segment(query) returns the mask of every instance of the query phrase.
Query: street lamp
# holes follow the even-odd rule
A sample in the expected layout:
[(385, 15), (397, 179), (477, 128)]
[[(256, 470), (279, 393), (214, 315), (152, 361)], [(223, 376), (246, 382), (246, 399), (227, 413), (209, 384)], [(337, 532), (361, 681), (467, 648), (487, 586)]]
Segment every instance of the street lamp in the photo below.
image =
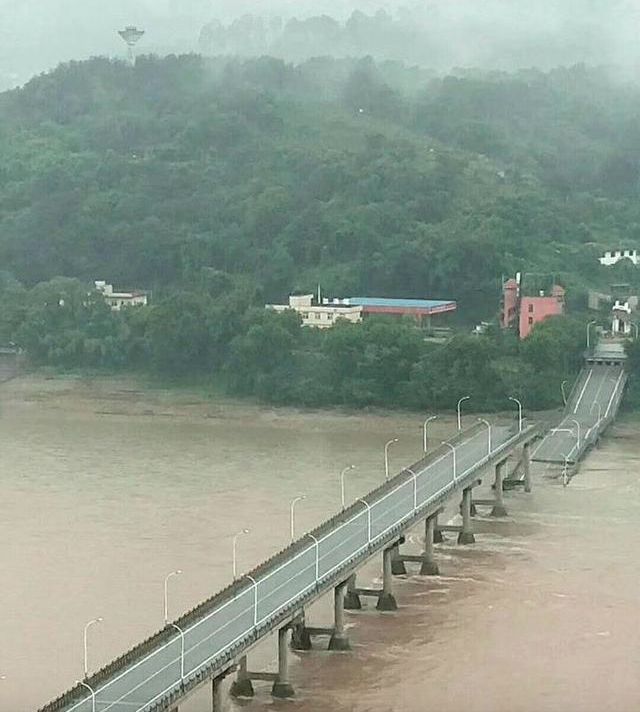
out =
[(237, 577), (237, 542), (238, 538), (244, 534), (248, 534), (250, 530), (245, 528), (240, 531), (233, 536), (232, 545), (232, 561), (233, 581), (235, 581)]
[(345, 504), (345, 474), (351, 470), (355, 469), (355, 465), (349, 465), (342, 470), (340, 475), (341, 493), (341, 499), (342, 509), (344, 510), (346, 505)]
[(393, 438), (395, 439), (390, 440), (386, 443), (384, 448), (385, 468), (385, 480), (389, 480), (389, 460), (388, 453), (389, 447), (393, 444), (399, 442), (398, 438)]
[(295, 540), (295, 506), (297, 502), (302, 501), (306, 499), (306, 495), (300, 495), (292, 500), (290, 504), (290, 534), (292, 544)]
[(472, 397), (470, 396), (465, 396), (461, 398), (460, 398), (457, 404), (457, 421), (458, 431), (462, 430), (461, 429), (461, 406), (464, 401), (468, 400)]
[(181, 683), (184, 683), (185, 673), (185, 635), (183, 629), (175, 623), (171, 623), (170, 625), (179, 632), (181, 639)]
[(96, 695), (94, 690), (86, 681), (78, 680), (75, 684), (81, 685), (87, 689), (88, 689), (91, 695), (92, 703), (92, 712), (96, 712)]
[(428, 446), (427, 430), (428, 424), (433, 420), (437, 419), (438, 415), (434, 415), (429, 417), (424, 421), (423, 428), (423, 450), (426, 455)]
[(562, 476), (563, 480), (563, 487), (566, 487), (568, 484), (568, 456), (564, 455), (564, 464)]
[(590, 347), (590, 327), (598, 322), (596, 320), (592, 320), (587, 324), (586, 345), (587, 349), (591, 348)]
[(103, 617), (99, 617), (88, 621), (84, 627), (84, 633), (83, 637), (84, 645), (84, 679), (86, 680), (88, 677), (88, 631), (90, 627), (94, 625), (103, 621)]
[(453, 457), (453, 480), (455, 483), (457, 475), (456, 452), (456, 448), (450, 443), (446, 441), (442, 441), (442, 445), (449, 447), (452, 453)]
[(491, 425), (488, 420), (482, 418), (478, 418), (478, 422), (484, 423), (487, 427), (488, 435), (488, 454), (491, 455), (492, 449), (492, 430)]
[(174, 576), (180, 575), (183, 573), (182, 570), (175, 570), (167, 575), (164, 580), (164, 619), (165, 627), (168, 623), (168, 583), (170, 579)]
[(569, 423), (570, 422), (571, 422), (575, 424), (577, 428), (577, 444), (578, 450), (580, 447), (581, 438), (580, 435), (580, 422), (575, 419), (570, 419)]
[(563, 400), (564, 405), (567, 406), (567, 402), (565, 390), (565, 386), (567, 382), (568, 381), (564, 380), (561, 383), (561, 389)]
[(512, 397), (507, 398), (511, 401), (516, 403), (518, 407), (519, 432), (523, 431), (522, 430), (522, 404), (520, 400), (516, 398)]

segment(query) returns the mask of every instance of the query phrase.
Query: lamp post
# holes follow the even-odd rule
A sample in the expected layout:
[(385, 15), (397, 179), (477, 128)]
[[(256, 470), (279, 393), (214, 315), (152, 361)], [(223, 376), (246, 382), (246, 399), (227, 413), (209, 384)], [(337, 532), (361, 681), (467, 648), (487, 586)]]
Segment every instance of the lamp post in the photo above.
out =
[(590, 327), (598, 322), (596, 320), (592, 320), (587, 324), (586, 343), (587, 351), (590, 347)]
[(342, 509), (344, 510), (346, 505), (345, 504), (345, 477), (346, 473), (356, 468), (354, 465), (349, 465), (342, 470), (340, 475), (341, 493), (341, 501)]
[(393, 438), (395, 439), (390, 440), (385, 444), (384, 451), (385, 473), (385, 480), (389, 480), (389, 459), (388, 452), (391, 445), (398, 442), (398, 438)]
[(81, 685), (86, 688), (90, 692), (92, 701), (92, 712), (96, 712), (96, 695), (94, 690), (86, 681), (78, 680), (75, 684)]
[(248, 534), (250, 530), (245, 528), (238, 532), (233, 536), (232, 545), (232, 561), (233, 581), (237, 580), (237, 544), (238, 538), (244, 534)]
[(571, 422), (575, 424), (577, 428), (577, 444), (578, 450), (580, 447), (581, 439), (580, 435), (581, 433), (579, 420), (578, 422), (576, 419), (572, 419), (568, 422)]
[(518, 407), (519, 432), (523, 431), (522, 430), (522, 424), (523, 420), (522, 415), (522, 404), (520, 400), (516, 398), (512, 397), (507, 398), (511, 401), (516, 403)]
[(86, 680), (88, 677), (88, 632), (90, 627), (103, 621), (103, 617), (98, 617), (93, 619), (86, 623), (84, 627), (83, 641), (84, 643), (84, 679)]
[(428, 424), (438, 418), (437, 414), (429, 417), (424, 421), (423, 426), (423, 451), (426, 455), (428, 448), (428, 441), (427, 432)]
[(297, 502), (302, 501), (306, 499), (306, 495), (301, 495), (291, 500), (290, 507), (290, 535), (292, 544), (295, 540), (295, 506)]
[(567, 402), (565, 390), (565, 386), (567, 382), (568, 381), (564, 380), (561, 383), (561, 390), (563, 399), (563, 403), (566, 407), (567, 403)]
[(182, 570), (176, 570), (171, 572), (165, 577), (164, 582), (164, 619), (165, 627), (168, 623), (168, 583), (170, 578), (183, 574)]
[(185, 671), (185, 636), (184, 632), (181, 627), (174, 623), (169, 624), (180, 633), (181, 641), (181, 683), (184, 683)]
[(458, 400), (457, 407), (457, 423), (458, 431), (462, 430), (461, 429), (461, 406), (464, 401), (468, 400), (472, 397), (470, 396), (464, 396)]
[(452, 453), (453, 457), (453, 481), (456, 482), (457, 473), (456, 452), (456, 448), (450, 443), (446, 441), (442, 441), (442, 445), (449, 447)]
[(568, 456), (564, 456), (564, 464), (562, 477), (563, 479), (563, 487), (566, 487), (568, 483)]
[(478, 418), (478, 422), (484, 423), (487, 427), (488, 435), (488, 455), (491, 455), (492, 449), (492, 430), (491, 425), (488, 420), (482, 418)]

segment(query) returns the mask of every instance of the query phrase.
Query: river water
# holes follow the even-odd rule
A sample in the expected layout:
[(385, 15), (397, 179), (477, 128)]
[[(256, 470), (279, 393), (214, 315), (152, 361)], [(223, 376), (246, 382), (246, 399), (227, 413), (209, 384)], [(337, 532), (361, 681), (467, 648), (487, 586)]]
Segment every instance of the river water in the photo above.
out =
[[(85, 622), (99, 615), (105, 620), (90, 630), (89, 664), (92, 671), (163, 626), (163, 576), (178, 568), (184, 573), (170, 580), (169, 613), (174, 618), (229, 582), (231, 575), (231, 532), (249, 528), (238, 544), (238, 570), (246, 571), (288, 543), (290, 497), (305, 494), (297, 509), (296, 527), (306, 531), (334, 512), (340, 504), (339, 470), (350, 462), (359, 466), (347, 479), (347, 499), (363, 495), (384, 477), (382, 446), (391, 436), (401, 438), (391, 451), (394, 472), (418, 457), (421, 446), (420, 424), (415, 417), (283, 411), (229, 404), (204, 404), (195, 398), (140, 393), (130, 384), (19, 379), (0, 388), (0, 441), (2, 445), (2, 509), (0, 513), (0, 604), (3, 615), (0, 654), (0, 711), (30, 712), (72, 685), (83, 673), (82, 629)], [(640, 708), (640, 596), (640, 526), (640, 426), (631, 422), (616, 426), (566, 489), (546, 470), (537, 470), (533, 494), (507, 493), (508, 519), (500, 522), (479, 516), (477, 543), (469, 548), (448, 543), (438, 548), (442, 576), (425, 579), (411, 573), (395, 581), (400, 611), (381, 615), (370, 608), (347, 616), (353, 651), (345, 654), (327, 654), (321, 640), (313, 651), (295, 656), (291, 674), (297, 693), (296, 701), (273, 702), (265, 684), (257, 683), (254, 701), (228, 702), (229, 710), (287, 709), (302, 712), (421, 712), (426, 709), (477, 712), (634, 710)], [(251, 656), (250, 667), (273, 669), (276, 642), (268, 640)], [(209, 692), (205, 689), (182, 706), (181, 712), (210, 712)], [(316, 626), (330, 623), (330, 600), (324, 600), (308, 616)], [(360, 572), (363, 586), (379, 581), (379, 562), (373, 561)], [(432, 438), (436, 443), (453, 431), (452, 420), (436, 421)], [(406, 550), (420, 551), (419, 531), (415, 531)]]

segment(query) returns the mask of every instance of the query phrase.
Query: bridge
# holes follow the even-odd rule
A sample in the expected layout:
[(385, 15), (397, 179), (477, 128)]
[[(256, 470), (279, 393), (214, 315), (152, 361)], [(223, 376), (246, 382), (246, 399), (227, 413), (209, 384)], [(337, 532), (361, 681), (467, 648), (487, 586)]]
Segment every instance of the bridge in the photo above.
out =
[(587, 450), (595, 444), (600, 436), (615, 418), (623, 395), (626, 378), (624, 367), (624, 349), (617, 344), (602, 342), (587, 357), (587, 362), (576, 383), (569, 398), (561, 421), (557, 427), (551, 429), (533, 453), (533, 460), (540, 462), (564, 464), (574, 464), (580, 461)]
[[(272, 682), (272, 695), (285, 698), (294, 694), (288, 675), (289, 638), (298, 649), (309, 648), (312, 634), (330, 635), (329, 648), (336, 651), (350, 648), (344, 625), (344, 609), (360, 607), (360, 596), (376, 597), (378, 610), (395, 610), (392, 576), (404, 567), (404, 561), (419, 561), (422, 575), (438, 573), (432, 546), (443, 530), (456, 530), (460, 545), (474, 542), (471, 520), (474, 487), (480, 484), (479, 474), (491, 467), (495, 473), (495, 499), (475, 502), (493, 505), (493, 516), (504, 516), (503, 483), (507, 460), (517, 448), (522, 448), (523, 477), (521, 483), (530, 492), (529, 464), (531, 443), (538, 437), (538, 426), (521, 421), (513, 426), (492, 426), (486, 420), (456, 436), (290, 546), (98, 672), (44, 707), (40, 712), (157, 712), (176, 709), (191, 693), (204, 684), (211, 684), (213, 712), (220, 712), (223, 705), (222, 680), (231, 673), (238, 672), (231, 693), (239, 695), (252, 695), (252, 679)], [(249, 671), (246, 655), (261, 639), (278, 630), (278, 673)], [(305, 623), (304, 608), (332, 589), (334, 594), (334, 625), (326, 629), (308, 628)], [(382, 552), (383, 583), (380, 589), (357, 588), (356, 572), (366, 561)], [(425, 522), (425, 551), (419, 556), (401, 556), (399, 548), (407, 531), (419, 522)], [(461, 492), (462, 526), (438, 526), (437, 519), (446, 500)]]

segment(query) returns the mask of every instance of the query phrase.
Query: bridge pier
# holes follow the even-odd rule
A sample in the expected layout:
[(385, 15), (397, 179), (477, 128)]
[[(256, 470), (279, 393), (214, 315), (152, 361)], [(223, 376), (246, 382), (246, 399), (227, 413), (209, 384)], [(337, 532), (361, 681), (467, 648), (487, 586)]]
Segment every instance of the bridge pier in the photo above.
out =
[(492, 517), (507, 517), (507, 511), (504, 502), (503, 484), (504, 474), (507, 464), (507, 460), (504, 460), (496, 464), (495, 469), (495, 479), (494, 483), (495, 497), (495, 501), (491, 513)]
[(393, 611), (397, 610), (397, 603), (393, 594), (392, 573), (392, 559), (394, 547), (383, 549), (383, 587), (378, 599), (376, 609), (382, 611)]
[(360, 610), (362, 607), (360, 597), (357, 591), (356, 582), (356, 575), (354, 572), (348, 579), (344, 602), (344, 608), (347, 610)]
[(291, 627), (292, 634), (291, 637), (291, 648), (296, 651), (308, 651), (312, 649), (312, 643), (310, 630), (306, 625), (306, 618), (304, 610), (302, 610), (299, 616), (293, 620)]
[(420, 575), (439, 575), (439, 570), (434, 558), (434, 542), (436, 530), (436, 524), (437, 518), (442, 509), (441, 507), (438, 511), (425, 518), (425, 522), (424, 551), (418, 555), (399, 554), (399, 545), (404, 541), (404, 537), (398, 543), (393, 546), (392, 567), (392, 575), (407, 574), (405, 565), (406, 561), (421, 564)]
[(435, 513), (425, 519), (425, 527), (424, 550), (422, 556), (422, 562), (420, 571), (420, 575), (439, 575), (439, 568), (435, 560), (434, 553), (435, 527), (439, 512)]
[(289, 632), (289, 627), (285, 627), (278, 630), (278, 671), (277, 676), (273, 683), (272, 690), (272, 696), (278, 698), (284, 699), (294, 697), (295, 693), (294, 689), (289, 680), (289, 646), (288, 642)]
[(433, 544), (439, 544), (444, 542), (445, 538), (443, 532), (440, 528), (438, 524), (438, 517), (441, 512), (440, 511), (434, 515), (433, 520), (434, 525), (433, 540)]
[(397, 544), (393, 544), (383, 550), (383, 584), (382, 589), (372, 589), (360, 588), (356, 586), (356, 577), (354, 573), (346, 582), (345, 596), (342, 608), (350, 610), (359, 610), (361, 606), (360, 596), (369, 596), (378, 598), (376, 608), (380, 611), (393, 611), (397, 610), (397, 603), (393, 593), (393, 582), (392, 563)]
[(334, 630), (329, 642), (329, 650), (336, 651), (346, 651), (351, 649), (349, 640), (345, 630), (345, 625), (344, 604), (348, 583), (344, 582), (334, 588)]
[[(212, 712), (223, 712), (225, 705), (225, 698), (223, 686), (223, 682), (227, 673), (220, 676), (212, 678), (211, 684), (212, 702)], [(176, 707), (175, 712), (179, 709)]]
[(306, 625), (304, 612), (294, 620), (291, 626), (292, 633), (291, 642), (291, 649), (299, 651), (307, 651), (312, 649), (312, 636), (329, 636), (328, 651), (344, 651), (352, 649), (346, 632), (344, 611), (346, 607), (345, 602), (349, 587), (352, 587), (351, 595), (356, 597), (359, 603), (358, 593), (353, 583), (354, 575), (334, 588), (334, 627), (311, 627)]
[(254, 697), (254, 689), (248, 671), (248, 661), (246, 655), (241, 658), (240, 659), (236, 678), (231, 685), (230, 694), (234, 697)]
[(398, 542), (392, 547), (391, 566), (391, 570), (393, 575), (406, 575), (407, 573), (405, 562), (404, 558), (400, 555), (399, 551), (400, 543)]
[(462, 503), (461, 501), (462, 524), (462, 528), (458, 535), (457, 543), (459, 544), (466, 545), (475, 543), (471, 519), (471, 509), (473, 485), (470, 485), (463, 490)]

